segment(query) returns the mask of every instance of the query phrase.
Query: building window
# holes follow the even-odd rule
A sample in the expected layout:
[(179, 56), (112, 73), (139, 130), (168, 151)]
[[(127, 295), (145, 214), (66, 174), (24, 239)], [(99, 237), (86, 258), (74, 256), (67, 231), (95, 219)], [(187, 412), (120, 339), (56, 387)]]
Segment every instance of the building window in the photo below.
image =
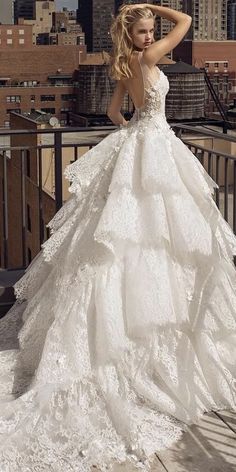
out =
[(19, 84), (24, 86), (25, 87), (29, 87), (36, 86), (40, 83), (35, 80), (30, 80), (32, 81), (24, 81)]
[(31, 102), (34, 102), (35, 100), (35, 95), (31, 95), (31, 99), (30, 97)]
[(61, 111), (60, 109), (61, 113), (65, 113), (73, 110), (72, 109), (71, 107), (63, 107), (62, 109), (61, 107)]
[(228, 62), (224, 62), (224, 68), (228, 68)]
[(31, 209), (28, 203), (27, 206), (27, 229), (30, 233), (32, 228), (31, 225)]
[(19, 39), (19, 44), (24, 44), (25, 42), (26, 41), (22, 38)]
[(7, 29), (7, 35), (12, 35), (12, 30), (11, 29)]
[(55, 108), (41, 108), (41, 112), (42, 111), (49, 114), (55, 114)]
[(41, 101), (55, 101), (55, 95), (41, 95)]
[(6, 99), (7, 103), (20, 103), (21, 101), (21, 97), (17, 95), (18, 96), (12, 95), (11, 96), (7, 96)]
[(215, 62), (214, 65), (215, 68), (218, 68), (219, 67), (219, 63), (217, 62)]
[(73, 94), (62, 94), (61, 97), (62, 100), (65, 101), (76, 101), (76, 96)]
[(24, 35), (24, 30), (20, 29), (19, 31), (19, 35)]
[(11, 127), (10, 126), (10, 122), (7, 120), (5, 121), (4, 122), (4, 126), (7, 128)]
[(7, 44), (12, 44), (13, 43), (12, 39), (7, 39)]

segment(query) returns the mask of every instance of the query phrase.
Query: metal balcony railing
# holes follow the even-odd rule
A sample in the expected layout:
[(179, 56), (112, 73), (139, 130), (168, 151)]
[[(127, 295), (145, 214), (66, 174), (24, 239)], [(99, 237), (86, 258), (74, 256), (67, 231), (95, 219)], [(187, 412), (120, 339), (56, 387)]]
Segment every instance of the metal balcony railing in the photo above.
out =
[[(68, 148), (72, 149), (71, 161), (78, 159), (80, 147), (91, 148), (117, 127), (113, 126), (93, 128), (67, 128), (28, 130), (0, 130), (0, 138), (7, 135), (14, 144), (14, 139), (25, 138), (25, 146), (15, 144), (0, 146), (0, 161), (2, 177), (2, 219), (0, 223), (2, 248), (2, 258), (0, 267), (7, 269), (25, 269), (30, 262), (27, 250), (28, 231), (27, 224), (27, 210), (26, 191), (31, 183), (37, 193), (37, 225), (38, 229), (35, 234), (38, 240), (31, 258), (33, 258), (48, 235), (45, 236), (45, 220), (43, 212), (43, 199), (45, 192), (43, 187), (42, 164), (45, 149), (53, 149), (54, 157), (54, 191), (51, 197), (55, 214), (63, 204), (63, 149)], [(230, 216), (234, 232), (236, 233), (236, 157), (231, 154), (227, 154), (213, 148), (213, 141), (222, 140), (231, 143), (236, 143), (236, 137), (184, 124), (171, 123), (172, 127), (176, 133), (198, 158), (211, 176), (221, 188), (216, 189), (214, 198), (224, 217), (228, 221)], [(9, 198), (12, 204), (12, 188), (13, 184), (9, 179), (9, 167), (12, 156), (16, 159), (20, 179), (19, 212), (21, 231), (19, 245), (21, 249), (21, 263), (16, 266), (10, 262), (9, 227), (13, 228), (12, 217), (9, 213)], [(29, 152), (33, 152), (35, 157), (37, 170), (37, 177), (32, 180), (27, 174), (26, 170), (27, 164), (27, 157)], [(51, 134), (53, 138), (51, 143), (31, 145), (27, 143), (27, 139)], [(76, 133), (76, 137), (83, 136), (76, 142), (63, 143), (63, 137), (70, 133)], [(205, 147), (197, 143), (197, 136), (207, 138), (212, 141), (212, 146)], [(231, 180), (229, 180), (229, 167), (231, 172)], [(194, 135), (194, 144), (190, 135)], [(222, 169), (224, 174), (222, 179)], [(229, 216), (229, 206), (231, 211)]]

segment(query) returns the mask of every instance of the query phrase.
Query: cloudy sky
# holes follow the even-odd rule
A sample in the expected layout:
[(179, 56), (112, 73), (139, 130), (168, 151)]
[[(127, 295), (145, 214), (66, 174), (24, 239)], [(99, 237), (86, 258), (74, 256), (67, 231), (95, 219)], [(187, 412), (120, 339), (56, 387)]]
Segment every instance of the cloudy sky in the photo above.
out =
[(61, 7), (66, 7), (70, 9), (76, 9), (78, 6), (78, 0), (56, 0), (56, 4), (57, 10), (63, 8)]

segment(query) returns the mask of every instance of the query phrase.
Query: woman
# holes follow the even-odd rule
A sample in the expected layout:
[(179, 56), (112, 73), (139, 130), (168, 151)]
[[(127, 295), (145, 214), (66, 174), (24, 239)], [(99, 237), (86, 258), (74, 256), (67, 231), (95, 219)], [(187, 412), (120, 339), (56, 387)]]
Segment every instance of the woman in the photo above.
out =
[[(155, 66), (161, 57), (177, 45), (190, 27), (191, 17), (168, 8), (144, 4), (122, 7), (112, 25), (111, 32), (114, 43), (114, 55), (110, 73), (118, 80), (108, 113), (113, 122), (121, 126), (78, 160), (66, 168), (65, 175), (70, 181), (71, 197), (49, 224), (52, 234), (15, 288), (18, 300), (1, 325), (3, 339), (17, 328), (22, 313), (23, 323), (18, 337), (20, 349), (4, 350), (1, 354), (1, 383), (3, 387), (0, 420), (0, 472), (61, 471), (89, 472), (94, 464), (100, 470), (106, 470), (118, 462), (131, 462), (138, 468), (149, 470), (153, 452), (169, 446), (180, 437), (186, 425), (197, 421), (205, 411), (235, 407), (235, 375), (236, 281), (233, 257), (236, 252), (236, 238), (214, 203), (212, 194), (217, 186), (187, 147), (175, 135), (166, 121), (164, 105), (169, 86), (167, 76)], [(176, 23), (173, 31), (156, 43), (153, 39), (155, 13)], [(127, 89), (137, 110), (128, 124), (121, 115), (120, 108)]]

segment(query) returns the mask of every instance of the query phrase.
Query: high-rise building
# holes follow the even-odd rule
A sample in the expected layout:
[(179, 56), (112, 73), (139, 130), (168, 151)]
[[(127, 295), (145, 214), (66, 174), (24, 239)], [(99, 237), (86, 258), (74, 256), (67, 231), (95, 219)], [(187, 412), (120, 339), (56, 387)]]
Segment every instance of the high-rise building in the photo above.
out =
[[(42, 0), (37, 0), (34, 7), (35, 11), (34, 15), (34, 19), (23, 19), (23, 23), (32, 25), (33, 29), (33, 44), (41, 44), (40, 35), (45, 34), (50, 34), (52, 27), (52, 19), (55, 12), (55, 0), (46, 1)], [(22, 22), (22, 19), (17, 22)]]
[[(35, 20), (36, 18), (36, 11), (37, 7), (36, 4), (38, 0), (14, 0), (14, 20), (15, 24), (17, 24), (19, 18), (23, 18), (29, 20)], [(45, 0), (44, 3), (44, 7), (45, 9), (49, 9), (49, 4), (55, 0)]]
[(13, 1), (9, 0), (1, 0), (0, 5), (0, 23), (5, 24), (12, 24), (13, 22)]
[(227, 12), (227, 39), (230, 40), (236, 40), (236, 0), (230, 0), (228, 1)]
[(35, 18), (35, 1), (37, 0), (15, 0), (14, 3), (14, 21), (16, 25), (18, 22), (18, 18), (23, 18), (31, 20)]
[[(170, 21), (162, 17), (159, 20), (158, 24), (157, 33), (158, 38), (161, 38), (165, 36), (171, 31), (174, 26), (174, 24)], [(183, 11), (183, 0), (155, 0), (151, 3), (156, 4), (164, 7), (168, 7), (174, 9), (174, 10)]]
[(195, 0), (193, 3), (193, 22), (192, 26), (193, 28), (193, 39), (198, 40), (227, 40), (227, 0)]
[(80, 23), (85, 34), (85, 41), (87, 45), (87, 50), (90, 52), (98, 52), (104, 50), (108, 51), (112, 48), (112, 43), (109, 31), (112, 19), (112, 15), (114, 14), (115, 0), (78, 0), (77, 20), (79, 24)]

